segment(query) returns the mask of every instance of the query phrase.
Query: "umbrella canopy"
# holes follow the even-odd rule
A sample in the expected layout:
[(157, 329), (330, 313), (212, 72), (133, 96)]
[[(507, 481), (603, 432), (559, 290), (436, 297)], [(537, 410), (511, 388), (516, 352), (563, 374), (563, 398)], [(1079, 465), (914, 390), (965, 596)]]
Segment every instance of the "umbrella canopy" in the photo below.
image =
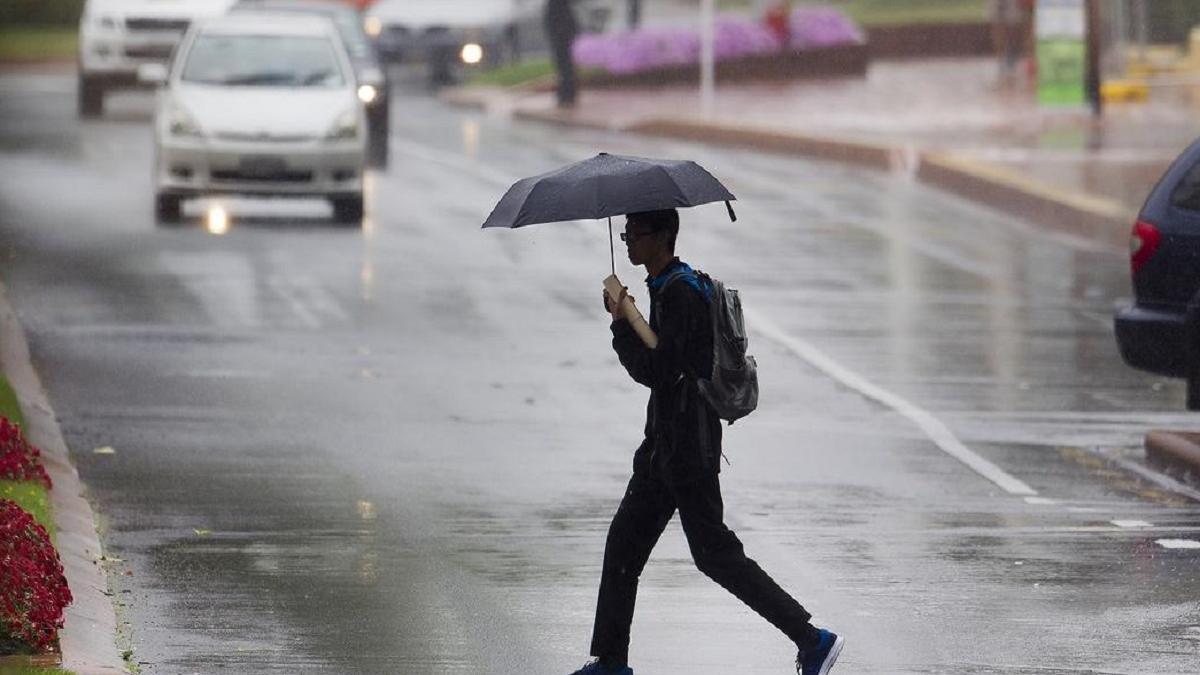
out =
[(522, 179), (509, 188), (483, 224), (483, 228), (515, 228), (533, 224), (588, 219), (599, 219), (643, 211), (694, 206), (719, 201), (725, 202), (731, 218), (736, 219), (729, 201), (737, 199), (719, 181), (695, 162), (682, 160), (660, 160), (601, 153), (595, 157), (537, 176)]

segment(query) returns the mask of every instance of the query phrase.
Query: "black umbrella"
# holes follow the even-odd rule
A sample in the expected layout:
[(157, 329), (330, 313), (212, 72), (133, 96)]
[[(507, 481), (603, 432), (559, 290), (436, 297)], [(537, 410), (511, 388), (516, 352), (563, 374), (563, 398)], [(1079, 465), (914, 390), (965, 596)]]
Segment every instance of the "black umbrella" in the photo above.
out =
[(509, 188), (483, 224), (483, 228), (497, 227), (515, 228), (533, 224), (588, 219), (609, 218), (610, 252), (612, 256), (612, 216), (652, 210), (694, 206), (724, 200), (731, 220), (737, 220), (729, 201), (737, 199), (719, 181), (695, 162), (682, 160), (660, 160), (601, 153), (595, 157), (537, 176), (522, 179)]

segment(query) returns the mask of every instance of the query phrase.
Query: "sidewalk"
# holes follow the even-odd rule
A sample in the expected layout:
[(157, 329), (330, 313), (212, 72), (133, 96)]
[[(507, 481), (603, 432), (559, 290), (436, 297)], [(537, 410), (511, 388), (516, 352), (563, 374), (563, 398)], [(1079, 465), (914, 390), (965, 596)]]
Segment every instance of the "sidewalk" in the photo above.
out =
[(650, 89), (584, 89), (578, 107), (567, 112), (555, 109), (552, 94), (544, 91), (461, 88), (444, 93), (444, 100), (525, 118), (747, 146), (845, 162), (912, 175), (923, 182), (1005, 210), (1048, 227), (1124, 250), (1134, 218), (1149, 190), (1176, 155), (1200, 135), (1200, 83), (1153, 85), (1147, 102), (1109, 104), (1098, 121), (1084, 109), (1048, 110), (1038, 106), (1026, 85), (999, 86), (992, 58), (874, 61), (866, 78), (768, 83), (718, 84), (711, 113), (703, 114), (697, 86)]

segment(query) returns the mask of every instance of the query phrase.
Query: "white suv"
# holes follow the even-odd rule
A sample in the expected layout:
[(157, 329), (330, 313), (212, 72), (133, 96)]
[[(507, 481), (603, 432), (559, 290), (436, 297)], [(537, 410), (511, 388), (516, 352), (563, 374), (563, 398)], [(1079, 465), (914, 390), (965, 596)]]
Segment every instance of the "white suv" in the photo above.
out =
[(80, 20), (78, 62), (78, 112), (83, 117), (97, 116), (102, 112), (105, 92), (110, 89), (138, 87), (137, 68), (144, 63), (166, 64), (190, 23), (198, 18), (223, 14), (235, 0), (87, 0)]
[[(365, 28), (374, 41), (381, 56), (390, 61), (426, 61), (430, 77), (437, 84), (457, 78), (462, 72), (515, 61), (527, 54), (547, 51), (548, 47), (543, 24), (544, 0), (377, 0), (366, 9)], [(583, 32), (601, 32), (611, 14), (614, 0), (576, 0), (575, 13)]]

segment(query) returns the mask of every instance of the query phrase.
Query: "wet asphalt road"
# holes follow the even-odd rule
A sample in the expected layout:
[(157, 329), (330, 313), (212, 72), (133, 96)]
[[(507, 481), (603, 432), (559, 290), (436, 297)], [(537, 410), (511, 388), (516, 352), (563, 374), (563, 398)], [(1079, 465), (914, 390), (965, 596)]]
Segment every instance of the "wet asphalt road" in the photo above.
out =
[[(598, 223), (537, 226), (512, 233), (476, 229), (510, 181), (603, 151), (698, 159), (739, 194), (739, 222), (730, 225), (720, 205), (685, 212), (680, 255), (743, 290), (762, 376), (762, 408), (726, 435), (725, 491), (728, 520), (753, 556), (823, 622), (848, 637), (841, 673), (1195, 673), (1200, 655), (1200, 551), (1165, 548), (1159, 540), (1200, 540), (1200, 507), (1133, 472), (1146, 428), (1187, 424), (1180, 384), (1132, 372), (1120, 363), (1109, 326), (1113, 302), (1129, 293), (1125, 255), (1047, 233), (897, 178), (824, 164), (633, 137), (515, 123), (445, 108), (419, 91), (401, 92), (394, 103), (393, 165), (373, 178), (363, 230), (335, 227), (323, 203), (232, 203), (229, 233), (210, 235), (196, 216), (186, 228), (155, 228), (151, 213), (149, 97), (114, 97), (105, 119), (77, 122), (70, 74), (0, 76), (0, 273), (29, 333), (36, 360), (102, 524), (124, 635), (144, 673), (567, 673), (585, 660), (605, 530), (622, 492), (641, 427), (645, 391), (627, 379), (611, 351), (598, 288), (608, 269), (606, 232)], [(794, 654), (783, 637), (694, 570), (676, 521), (666, 532), (643, 578), (631, 655), (637, 673), (786, 673)], [(638, 272), (619, 260), (617, 272), (646, 304)]]

